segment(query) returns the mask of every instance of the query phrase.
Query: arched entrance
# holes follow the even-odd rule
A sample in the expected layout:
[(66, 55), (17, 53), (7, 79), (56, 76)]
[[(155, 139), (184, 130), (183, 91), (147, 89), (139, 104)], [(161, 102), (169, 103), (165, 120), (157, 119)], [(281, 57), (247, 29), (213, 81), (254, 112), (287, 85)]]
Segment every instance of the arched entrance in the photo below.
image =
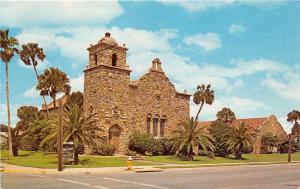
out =
[(115, 147), (115, 153), (118, 154), (119, 152), (119, 140), (121, 132), (121, 128), (117, 125), (112, 125), (114, 126), (110, 127), (109, 132), (109, 143)]

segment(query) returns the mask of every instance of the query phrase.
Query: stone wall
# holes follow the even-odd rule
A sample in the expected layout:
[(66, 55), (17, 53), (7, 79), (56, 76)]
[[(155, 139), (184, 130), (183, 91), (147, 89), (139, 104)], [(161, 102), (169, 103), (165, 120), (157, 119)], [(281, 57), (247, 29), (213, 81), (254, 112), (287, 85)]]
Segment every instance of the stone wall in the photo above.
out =
[(262, 136), (268, 133), (270, 133), (275, 134), (278, 138), (282, 140), (286, 138), (286, 134), (283, 128), (274, 115), (271, 115), (259, 128), (258, 136), (257, 137), (255, 141), (253, 152), (254, 153), (259, 154), (257, 153), (261, 153), (261, 140)]

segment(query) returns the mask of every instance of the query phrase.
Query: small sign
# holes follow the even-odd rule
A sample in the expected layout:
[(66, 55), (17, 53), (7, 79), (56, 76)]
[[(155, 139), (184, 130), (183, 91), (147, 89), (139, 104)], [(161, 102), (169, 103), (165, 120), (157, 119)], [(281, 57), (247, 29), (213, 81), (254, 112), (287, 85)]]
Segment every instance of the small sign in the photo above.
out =
[(66, 164), (72, 164), (74, 161), (74, 143), (72, 142), (64, 142), (63, 145), (63, 163)]

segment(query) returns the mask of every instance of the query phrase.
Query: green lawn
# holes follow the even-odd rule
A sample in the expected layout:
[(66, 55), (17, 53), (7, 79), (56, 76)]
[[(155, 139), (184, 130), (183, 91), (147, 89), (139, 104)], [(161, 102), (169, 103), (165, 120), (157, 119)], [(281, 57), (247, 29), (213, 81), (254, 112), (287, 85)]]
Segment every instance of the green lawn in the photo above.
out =
[[(8, 159), (8, 152), (9, 151), (5, 150), (1, 152), (1, 158), (4, 163), (6, 163), (23, 166), (41, 168), (57, 168), (57, 154), (53, 153), (49, 153), (29, 151), (19, 151), (19, 156), (11, 159)], [(73, 165), (68, 167), (72, 167), (81, 168), (83, 167), (85, 168), (106, 167), (123, 167), (127, 166), (127, 158), (125, 157), (116, 157), (100, 156), (96, 157), (86, 156), (80, 156), (80, 164), (78, 165)], [(155, 163), (139, 162), (133, 162), (133, 166), (155, 165)]]
[[(182, 165), (185, 164), (193, 165), (198, 164), (211, 164), (234, 163), (244, 163), (267, 162), (276, 162), (287, 161), (287, 154), (244, 154), (243, 156), (244, 160), (236, 160), (232, 158), (223, 158), (217, 157), (214, 159), (210, 159), (206, 156), (195, 156), (193, 161), (180, 161), (177, 157), (173, 156), (148, 156), (144, 159), (151, 162), (134, 162), (133, 164), (134, 166), (149, 165), (156, 165), (159, 163), (166, 163)], [(19, 151), (19, 156), (8, 160), (8, 152), (9, 151), (5, 150), (1, 152), (1, 158), (3, 162), (16, 165), (31, 167), (44, 168), (57, 168), (57, 154), (53, 153), (49, 153), (29, 151)], [(80, 156), (80, 164), (75, 166), (69, 166), (77, 168), (82, 167), (87, 168), (100, 167), (123, 167), (127, 166), (127, 161), (126, 157), (122, 157), (94, 156)], [(296, 153), (292, 155), (292, 161), (300, 161), (300, 153)]]
[[(279, 154), (275, 153), (273, 154), (244, 154), (243, 156), (244, 160), (237, 160), (232, 158), (227, 158), (215, 157), (214, 159), (210, 159), (206, 156), (196, 156), (194, 157), (194, 161), (182, 161), (178, 158), (174, 156), (154, 156), (150, 157), (150, 156), (146, 157), (145, 160), (153, 162), (161, 163), (180, 164), (212, 164), (233, 163), (240, 163), (261, 162), (276, 162), (287, 161), (287, 154)], [(292, 154), (292, 161), (300, 161), (300, 153), (294, 153), (296, 154)]]

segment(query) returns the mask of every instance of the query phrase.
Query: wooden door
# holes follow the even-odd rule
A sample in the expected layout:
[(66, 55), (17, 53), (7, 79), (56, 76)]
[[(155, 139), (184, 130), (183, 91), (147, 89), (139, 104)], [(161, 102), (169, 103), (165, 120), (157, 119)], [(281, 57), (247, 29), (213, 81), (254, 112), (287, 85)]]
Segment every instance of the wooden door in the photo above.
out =
[(117, 125), (112, 126), (109, 130), (109, 138), (110, 144), (114, 146), (115, 148), (115, 153), (118, 154), (119, 152), (119, 141), (121, 130), (119, 126)]

